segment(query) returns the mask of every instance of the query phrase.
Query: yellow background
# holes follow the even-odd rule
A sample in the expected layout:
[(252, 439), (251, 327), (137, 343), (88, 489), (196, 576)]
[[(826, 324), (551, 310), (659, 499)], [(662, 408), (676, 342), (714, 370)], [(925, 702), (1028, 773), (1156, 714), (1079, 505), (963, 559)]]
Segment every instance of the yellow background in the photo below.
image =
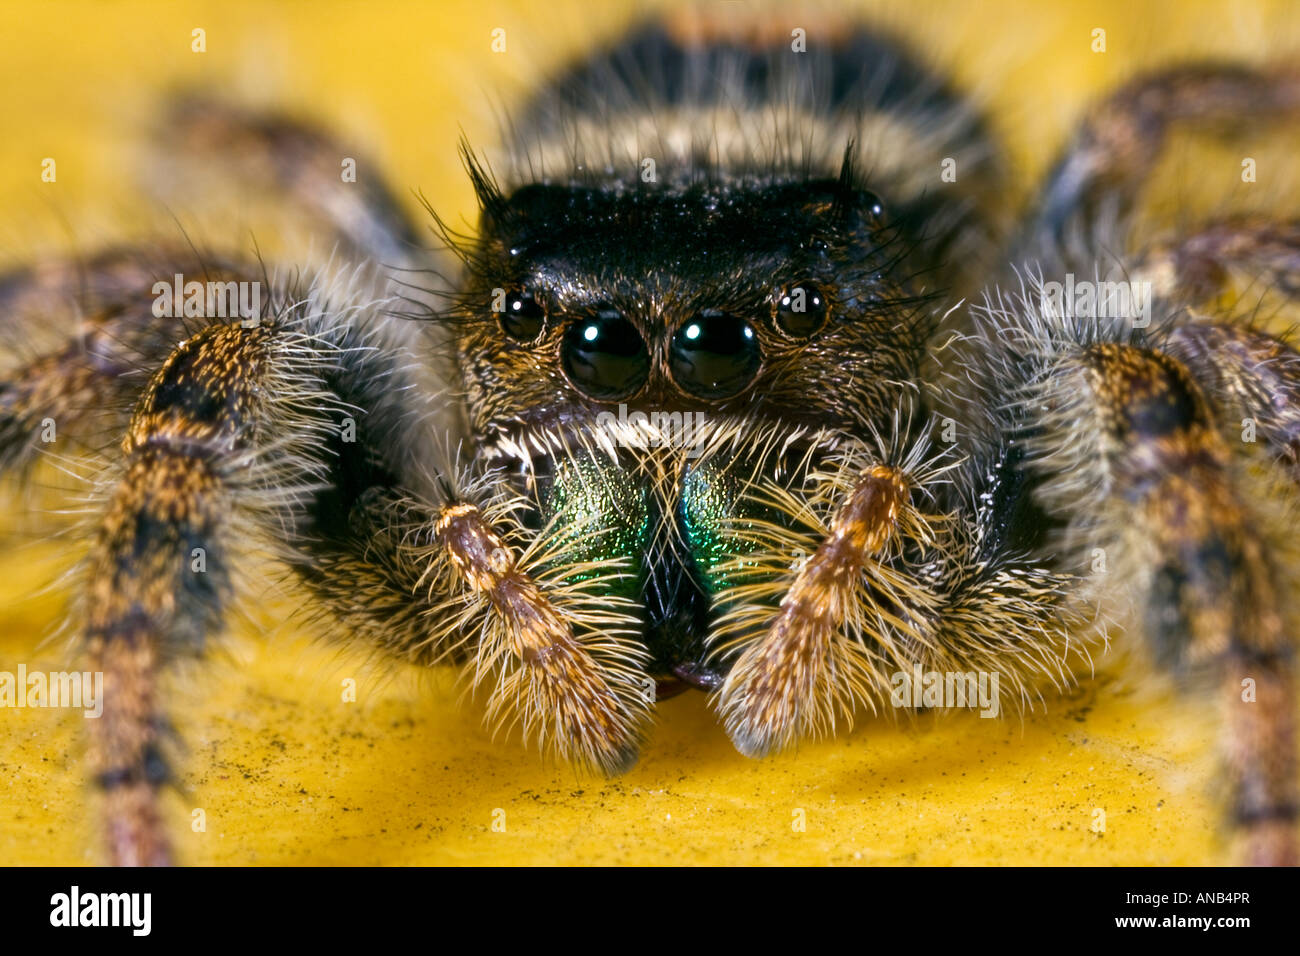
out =
[[(417, 674), (341, 650), (293, 623), (283, 601), (258, 600), (209, 670), (175, 682), (172, 711), (187, 746), (182, 795), (171, 803), (182, 861), (201, 864), (634, 863), (1203, 863), (1218, 860), (1206, 782), (1213, 774), (1211, 708), (1202, 700), (1175, 701), (1138, 670), (1116, 666), (1033, 714), (993, 722), (962, 714), (901, 722), (865, 719), (852, 734), (757, 763), (735, 754), (698, 693), (666, 701), (639, 765), (616, 781), (583, 778), (486, 734), (475, 702), (458, 703), (454, 674)], [(197, 84), (306, 111), (380, 159), (395, 189), (414, 209), (418, 187), (452, 220), (473, 210), (455, 150), (462, 131), (479, 146), (494, 141), (498, 112), (555, 64), (618, 30), (635, 12), (627, 3), (309, 3), (84, 3), (5, 4), (0, 11), (0, 266), (40, 253), (83, 250), (158, 227), (136, 204), (131, 151), (163, 90)], [(1075, 5), (965, 2), (870, 7), (985, 97), (1020, 169), (1011, 203), (1027, 194), (1089, 97), (1144, 69), (1197, 54), (1262, 55), (1300, 48), (1292, 3), (1107, 2)], [(82, 716), (56, 710), (0, 710), (0, 864), (92, 863), (100, 858), (92, 795), (83, 778)], [(40, 588), (80, 553), (80, 539), (42, 540), (44, 523), (19, 516), (35, 500), (8, 492), (0, 548), (0, 670), (71, 668), (62, 639), (40, 643), (60, 616), (64, 592)], [(1193, 193), (1234, 191), (1236, 160), (1228, 154), (1226, 171), (1194, 177)], [(43, 157), (58, 159), (57, 184), (39, 182)], [(490, 31), (507, 28), (507, 53), (490, 53)], [(1107, 29), (1107, 53), (1089, 50), (1094, 27)], [(194, 27), (206, 29), (207, 53), (190, 52)], [(341, 681), (358, 680), (358, 702), (342, 702)], [(187, 825), (193, 807), (206, 812), (205, 833)], [(803, 15), (786, 4), (778, 15), (798, 26)], [(1097, 808), (1107, 814), (1104, 834), (1091, 830)], [(237, 237), (248, 224), (238, 217), (223, 224)], [(496, 811), (504, 811), (505, 832), (491, 829)], [(791, 827), (801, 809), (807, 829)]]

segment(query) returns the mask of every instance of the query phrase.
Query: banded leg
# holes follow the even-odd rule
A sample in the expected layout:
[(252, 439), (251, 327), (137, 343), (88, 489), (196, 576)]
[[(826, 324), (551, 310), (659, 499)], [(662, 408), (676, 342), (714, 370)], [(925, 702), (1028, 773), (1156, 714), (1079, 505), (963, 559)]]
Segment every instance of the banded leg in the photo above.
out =
[(1238, 219), (1211, 223), (1193, 233), (1146, 249), (1135, 265), (1136, 278), (1150, 280), (1158, 293), (1176, 301), (1196, 305), (1206, 303), (1224, 291), (1232, 271), (1249, 269), (1248, 280), (1292, 299), (1300, 298), (1300, 223), (1250, 219)]
[[(232, 554), (245, 538), (257, 538), (278, 552), (346, 629), (412, 661), (433, 662), (467, 645), (479, 673), (498, 676), (489, 705), (502, 719), (514, 715), (561, 753), (612, 772), (630, 763), (651, 701), (632, 634), (620, 633), (635, 617), (597, 592), (602, 569), (554, 559), (552, 578), (534, 578), (527, 569), (548, 563), (545, 545), (519, 547), (523, 532), (506, 535), (492, 523), (510, 510), (470, 504), (448, 493), (442, 505), (430, 504), (403, 490), (399, 476), (409, 467), (401, 441), (422, 413), (403, 409), (394, 378), (403, 359), (368, 346), (351, 330), (266, 320), (260, 327), (209, 326), (176, 348), (143, 392), (124, 443), (127, 465), (111, 499), (90, 561), (84, 632), (93, 667), (105, 674), (105, 711), (92, 729), (92, 763), (105, 796), (110, 856), (114, 863), (159, 864), (172, 858), (158, 804), (165, 776), (158, 681), (171, 659), (201, 651), (234, 593)], [(362, 418), (355, 443), (342, 438), (338, 420), (345, 409)], [(558, 572), (585, 579), (559, 580)]]
[[(411, 464), (404, 444), (383, 439), (406, 433), (423, 411), (397, 404), (408, 392), (396, 378), (403, 354), (375, 347), (369, 315), (321, 301), (316, 288), (283, 290), (296, 310), (264, 318), (259, 326), (210, 325), (183, 341), (152, 376), (136, 406), (123, 447), (126, 461), (111, 494), (90, 560), (82, 618), (90, 665), (105, 674), (104, 713), (91, 727), (91, 764), (103, 792), (109, 859), (118, 864), (163, 864), (173, 858), (158, 804), (166, 773), (159, 680), (174, 659), (199, 654), (218, 629), (235, 589), (235, 553), (250, 539), (278, 554), (324, 592), (353, 629), (372, 636), (381, 623), (417, 628), (421, 616), (438, 608), (417, 586), (424, 568), (392, 561), (408, 526), (387, 520), (410, 512), (387, 507), (369, 514), (382, 527), (366, 524), (366, 510), (397, 485), (396, 475)], [(350, 533), (357, 539), (352, 553), (331, 547), (331, 542)], [(351, 442), (343, 421), (353, 415), (358, 441)], [(389, 493), (388, 502), (405, 502), (403, 495)], [(359, 565), (368, 576), (347, 575)], [(356, 588), (367, 585), (361, 601)]]
[[(490, 483), (470, 483), (464, 489), (444, 488), (441, 505), (419, 500), (383, 478), (358, 495), (333, 499), (331, 509), (348, 517), (327, 527), (315, 521), (306, 522), (289, 562), (313, 595), (355, 637), (380, 647), (393, 656), (425, 666), (447, 661), (469, 666), (474, 685), (489, 681), (487, 720), (496, 726), (515, 721), (559, 758), (611, 775), (626, 769), (634, 762), (653, 700), (633, 606), (604, 592), (611, 569), (548, 552), (548, 531), (534, 536), (520, 528), (508, 505), (498, 501)], [(342, 489), (354, 484), (331, 475), (332, 487)]]
[[(1087, 347), (1078, 354), (1077, 377), (1065, 373), (1052, 387), (1081, 395), (1073, 413), (1092, 416), (1101, 468), (1089, 477), (1104, 497), (1076, 497), (1074, 507), (1107, 513), (1110, 522), (1097, 525), (1095, 515), (1083, 516), (1086, 526), (1105, 529), (1126, 558), (1140, 612), (1138, 622), (1159, 664), (1191, 681), (1206, 677), (1223, 715), (1221, 746), (1226, 774), (1230, 823), (1245, 861), (1255, 864), (1296, 863), (1296, 770), (1292, 656), (1278, 571), (1265, 528), (1259, 527), (1237, 480), (1238, 475), (1209, 401), (1186, 367), (1166, 353), (1107, 342)], [(1059, 480), (1078, 482), (1078, 476), (1061, 475)], [(1243, 686), (1254, 687), (1255, 697), (1243, 693)]]
[(1287, 471), (1294, 482), (1300, 483), (1300, 354), (1282, 340), (1255, 329), (1209, 322), (1180, 325), (1170, 335), (1170, 349), (1209, 385), (1218, 404), (1225, 412), (1225, 430), (1246, 436), (1252, 424), (1257, 426), (1258, 439)]
[(1050, 175), (1041, 195), (1040, 205), (1027, 236), (1027, 254), (1040, 255), (1043, 240), (1062, 242), (1077, 233), (1086, 236), (1105, 203), (1114, 204), (1110, 211), (1121, 216), (1131, 209), (1151, 170), (1155, 167), (1172, 126), (1180, 122), (1212, 126), (1249, 120), (1266, 121), (1300, 112), (1300, 73), (1292, 69), (1263, 70), (1207, 65), (1179, 68), (1139, 78), (1107, 98), (1091, 110)]
[(287, 196), (297, 215), (319, 223), (355, 251), (389, 265), (402, 265), (421, 253), (423, 246), (413, 225), (379, 174), (377, 164), (313, 126), (284, 116), (254, 113), (205, 96), (188, 96), (172, 102), (158, 134), (158, 159), (151, 170), (147, 186), (164, 194), (182, 190), (192, 198), (193, 181), (236, 188), (245, 199), (249, 188), (260, 188), (271, 199), (283, 201)]
[(855, 668), (843, 655), (855, 653), (855, 644), (844, 640), (841, 632), (858, 601), (861, 580), (869, 562), (878, 560), (880, 548), (897, 532), (900, 511), (908, 501), (909, 489), (905, 476), (896, 468), (879, 464), (864, 471), (856, 487), (834, 517), (830, 532), (795, 576), (774, 619), (763, 634), (742, 652), (730, 669), (719, 692), (719, 709), (732, 740), (742, 753), (759, 757), (817, 729), (822, 722), (833, 722), (835, 707), (850, 705), (833, 682)]
[[(1230, 434), (1257, 422), (1262, 442), (1288, 470), (1294, 480), (1300, 481), (1300, 355), (1287, 341), (1260, 329), (1225, 322), (1193, 311), (1192, 320), (1180, 323), (1169, 332), (1168, 347), (1210, 390), (1212, 403), (1224, 411), (1224, 427)], [(1195, 306), (1210, 302), (1225, 289), (1230, 273), (1243, 268), (1249, 270), (1248, 279), (1293, 300), (1300, 299), (1300, 223), (1251, 220), (1215, 222), (1195, 233), (1146, 251), (1134, 270), (1139, 277), (1150, 277), (1160, 294), (1172, 302)]]
[(287, 518), (286, 505), (313, 480), (312, 437), (334, 426), (322, 408), (328, 398), (318, 384), (329, 360), (307, 336), (268, 325), (257, 328), (212, 326), (180, 345), (152, 379), (138, 403), (123, 445), (126, 469), (111, 496), (89, 562), (84, 612), (86, 644), (91, 668), (104, 673), (104, 713), (91, 727), (91, 763), (103, 794), (110, 862), (128, 865), (159, 865), (172, 860), (157, 798), (166, 776), (161, 735), (163, 722), (158, 683), (163, 667), (178, 655), (198, 653), (216, 629), (232, 589), (232, 550), (239, 545), (240, 522)]
[(0, 378), (0, 469), (26, 467), (42, 447), (64, 448), (69, 437), (83, 448), (117, 440), (127, 426), (132, 406), (152, 373), (194, 325), (207, 321), (154, 315), (154, 285), (161, 281), (171, 287), (175, 274), (210, 282), (256, 281), (261, 272), (218, 256), (200, 256), (189, 249), (126, 248), (107, 251), (83, 263), (69, 260), (53, 261), (0, 278), (0, 334), (7, 340), (8, 368)]

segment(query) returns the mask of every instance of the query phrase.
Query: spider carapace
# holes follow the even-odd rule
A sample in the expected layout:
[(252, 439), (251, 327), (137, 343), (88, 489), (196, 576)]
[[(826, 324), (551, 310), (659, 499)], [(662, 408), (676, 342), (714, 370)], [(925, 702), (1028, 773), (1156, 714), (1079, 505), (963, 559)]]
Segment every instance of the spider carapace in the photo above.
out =
[[(537, 91), (509, 127), (499, 159), (463, 149), (482, 212), (476, 230), (459, 235), (436, 217), (431, 244), (374, 176), (339, 180), (340, 144), (308, 125), (200, 97), (176, 101), (169, 118), (168, 161), (188, 176), (224, 176), (274, 190), (339, 249), (331, 263), (300, 272), (168, 243), (18, 271), (0, 287), (8, 322), (49, 333), (53, 314), (69, 317), (66, 338), (11, 361), (0, 388), (0, 451), (11, 470), (37, 460), (43, 421), (110, 469), (77, 625), (90, 666), (105, 673), (105, 710), (90, 739), (113, 863), (168, 863), (172, 856), (158, 806), (167, 779), (159, 676), (218, 632), (245, 552), (269, 549), (329, 617), (323, 629), (425, 666), (448, 660), (466, 668), (494, 724), (515, 724), (558, 756), (610, 773), (628, 767), (643, 744), (657, 694), (704, 689), (738, 750), (757, 756), (894, 705), (899, 674), (990, 675), (1008, 705), (1025, 704), (1118, 630), (1135, 639), (1186, 687), (1221, 706), (1227, 820), (1246, 861), (1294, 863), (1296, 814), (1286, 502), (1295, 497), (1300, 359), (1285, 341), (1215, 310), (1217, 288), (1233, 271), (1252, 270), (1289, 297), (1300, 287), (1300, 233), (1292, 223), (1232, 215), (1185, 228), (1154, 248), (1129, 248), (1126, 224), (1174, 121), (1284, 120), (1300, 105), (1295, 71), (1193, 65), (1137, 78), (1089, 112), (1023, 218), (1007, 215), (1005, 169), (980, 111), (891, 37), (860, 27), (774, 33), (693, 20), (644, 25)], [(212, 316), (212, 297), (179, 320), (156, 305), (175, 276), (177, 292), (257, 284), (259, 307), (234, 319)], [(1242, 419), (1257, 423), (1257, 440), (1240, 440)]]

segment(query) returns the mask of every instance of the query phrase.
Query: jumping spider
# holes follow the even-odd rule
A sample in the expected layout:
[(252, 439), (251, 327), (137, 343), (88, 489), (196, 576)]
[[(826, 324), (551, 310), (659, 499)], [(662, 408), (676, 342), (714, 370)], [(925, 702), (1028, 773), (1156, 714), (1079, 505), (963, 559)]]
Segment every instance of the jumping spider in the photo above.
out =
[[(159, 675), (219, 631), (241, 552), (271, 548), (342, 633), (415, 663), (460, 662), (486, 694), (488, 714), (572, 761), (614, 774), (634, 761), (658, 694), (705, 689), (738, 750), (755, 757), (842, 724), (854, 709), (886, 707), (900, 672), (991, 673), (1022, 703), (1118, 626), (1221, 706), (1228, 819), (1249, 862), (1294, 863), (1296, 809), (1287, 524), (1300, 444), (1300, 357), (1286, 342), (1215, 310), (1214, 295), (1230, 272), (1253, 269), (1287, 297), (1300, 290), (1300, 233), (1294, 224), (1244, 217), (1205, 222), (1154, 248), (1129, 250), (1125, 225), (1173, 122), (1285, 118), (1300, 108), (1300, 74), (1219, 66), (1186, 67), (1136, 79), (1090, 112), (1020, 223), (1006, 221), (1004, 168), (978, 111), (891, 40), (860, 28), (809, 35), (806, 46), (698, 26), (646, 25), (541, 89), (511, 127), (500, 173), (464, 148), (482, 214), (473, 235), (457, 235), (439, 219), (429, 245), (382, 184), (339, 176), (342, 147), (310, 127), (195, 98), (170, 115), (168, 149), (196, 170), (229, 164), (244, 183), (272, 184), (341, 249), (333, 265), (290, 276), (255, 261), (167, 246), (114, 250), (85, 263), (50, 263), (8, 276), (0, 287), (7, 322), (32, 343), (67, 315), (76, 330), (42, 353), (12, 360), (0, 388), (0, 454), (13, 471), (37, 460), (43, 421), (112, 468), (79, 613), (88, 667), (105, 675), (105, 707), (90, 736), (114, 864), (163, 864), (172, 860), (157, 804), (167, 776)], [(261, 307), (235, 322), (194, 307), (181, 321), (154, 308), (171, 279), (260, 283)], [(1151, 290), (1115, 316), (1046, 291), (1064, 275)], [(120, 457), (94, 438), (123, 433)], [(1242, 419), (1257, 423), (1258, 441), (1239, 440)]]

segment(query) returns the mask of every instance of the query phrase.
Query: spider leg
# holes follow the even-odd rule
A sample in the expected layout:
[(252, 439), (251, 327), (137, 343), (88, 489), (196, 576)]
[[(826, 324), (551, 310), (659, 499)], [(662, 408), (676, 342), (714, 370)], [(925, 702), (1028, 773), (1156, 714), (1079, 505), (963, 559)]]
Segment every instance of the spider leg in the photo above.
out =
[[(791, 744), (800, 737), (833, 729), (839, 713), (851, 716), (857, 706), (913, 708), (917, 699), (902, 684), (919, 674), (940, 674), (953, 691), (953, 706), (978, 706), (983, 717), (1001, 714), (1004, 698), (1022, 707), (1041, 694), (1041, 683), (1066, 684), (1072, 679), (1071, 657), (1084, 658), (1100, 634), (1092, 617), (1072, 600), (1075, 578), (1032, 553), (1042, 516), (1033, 507), (1018, 445), (1005, 444), (989, 454), (958, 461), (914, 438), (880, 456), (893, 464), (860, 464), (852, 452), (801, 491), (797, 481), (747, 492), (768, 505), (776, 520), (741, 519), (731, 542), (737, 555), (721, 567), (735, 578), (727, 584), (727, 599), (712, 637), (719, 655), (732, 661), (717, 701), (737, 749), (754, 756)], [(812, 547), (812, 555), (789, 569), (789, 556)], [(957, 488), (984, 488), (971, 501), (958, 497)], [(829, 518), (818, 516), (829, 502)]]
[(1242, 432), (1253, 424), (1258, 426), (1259, 438), (1296, 481), (1300, 481), (1300, 355), (1286, 339), (1263, 329), (1206, 315), (1195, 307), (1211, 303), (1223, 291), (1232, 272), (1245, 269), (1250, 281), (1292, 300), (1300, 299), (1300, 224), (1249, 218), (1212, 223), (1192, 234), (1147, 250), (1139, 259), (1133, 273), (1139, 278), (1150, 278), (1154, 289), (1173, 306), (1183, 304), (1190, 308), (1188, 320), (1174, 325), (1168, 332), (1167, 348), (1191, 369), (1196, 379), (1211, 390), (1212, 403), (1223, 412), (1225, 433)]
[(1030, 255), (1040, 252), (1043, 240), (1062, 242), (1076, 233), (1087, 236), (1103, 206), (1112, 203), (1111, 213), (1121, 215), (1131, 209), (1149, 173), (1154, 168), (1173, 124), (1183, 122), (1204, 126), (1246, 120), (1264, 121), (1300, 112), (1300, 72), (1287, 68), (1267, 70), (1217, 65), (1179, 67), (1138, 78), (1093, 107), (1049, 176), (1028, 235)]
[(197, 654), (219, 625), (237, 567), (231, 556), (244, 537), (292, 523), (291, 505), (321, 476), (320, 437), (335, 428), (322, 378), (335, 357), (312, 335), (271, 322), (252, 328), (214, 324), (177, 346), (153, 376), (138, 402), (122, 446), (126, 464), (109, 498), (88, 563), (83, 633), (92, 668), (104, 674), (104, 713), (91, 727), (91, 763), (103, 796), (109, 853), (113, 864), (152, 865), (169, 863), (171, 856), (157, 797), (166, 777), (161, 738), (163, 721), (157, 681), (166, 665), (180, 655)]
[(1249, 270), (1249, 279), (1292, 299), (1300, 298), (1300, 223), (1247, 217), (1210, 223), (1194, 232), (1171, 241), (1150, 246), (1138, 259), (1134, 268), (1135, 278), (1151, 280), (1155, 291), (1173, 300), (1196, 304), (1209, 302), (1223, 291), (1233, 270)]
[(32, 462), (40, 449), (63, 449), (70, 438), (85, 450), (106, 451), (95, 443), (115, 442), (128, 424), (131, 408), (151, 373), (164, 360), (172, 346), (205, 320), (154, 315), (156, 282), (172, 285), (176, 273), (213, 282), (250, 281), (259, 277), (252, 267), (185, 249), (127, 247), (103, 252), (86, 261), (54, 260), (0, 277), (0, 327), (7, 367), (0, 377), (0, 468), (22, 469)]
[[(474, 684), (490, 680), (487, 713), (492, 725), (516, 721), (558, 756), (606, 774), (623, 771), (634, 761), (653, 699), (633, 606), (599, 593), (611, 570), (562, 558), (534, 545), (549, 535), (533, 536), (521, 528), (491, 482), (477, 482), (457, 491), (447, 482), (429, 498), (414, 496), (382, 478), (360, 493), (332, 500), (331, 510), (347, 517), (341, 522), (315, 520), (303, 526), (297, 547), (287, 560), (318, 602), (355, 636), (413, 664), (430, 665), (446, 661), (470, 665)], [(578, 582), (546, 572), (549, 567), (586, 580)], [(349, 486), (334, 475), (331, 488)]]
[[(1157, 294), (1169, 302), (1168, 311), (1184, 305), (1189, 317), (1168, 331), (1167, 348), (1191, 369), (1196, 379), (1210, 389), (1212, 403), (1222, 411), (1225, 434), (1241, 432), (1257, 424), (1260, 440), (1296, 481), (1300, 481), (1300, 356), (1285, 336), (1271, 334), (1268, 330), (1216, 317), (1212, 301), (1225, 290), (1231, 273), (1244, 269), (1249, 281), (1291, 300), (1300, 299), (1300, 223), (1248, 218), (1211, 223), (1194, 233), (1147, 249), (1138, 259), (1133, 271), (1135, 278), (1149, 280)], [(1209, 305), (1209, 315), (1197, 308)]]
[[(167, 780), (160, 681), (175, 660), (201, 654), (235, 595), (242, 551), (252, 544), (298, 569), (313, 567), (329, 536), (352, 518), (345, 506), (371, 486), (396, 484), (395, 474), (414, 472), (411, 443), (386, 445), (379, 437), (408, 434), (413, 419), (376, 396), (406, 394), (400, 351), (375, 346), (382, 329), (372, 315), (330, 299), (329, 283), (303, 289), (293, 284), (268, 294), (258, 323), (212, 321), (172, 347), (141, 392), (122, 443), (123, 464), (110, 492), (87, 564), (81, 627), (91, 668), (104, 674), (104, 713), (90, 728), (90, 762), (101, 791), (110, 862), (157, 866), (173, 859), (160, 808), (160, 793)], [(403, 602), (408, 624), (431, 604), (416, 591), (416, 581), (375, 560), (368, 576)], [(323, 588), (355, 618), (366, 615), (353, 589), (366, 580), (330, 578), (326, 569), (317, 576)], [(369, 597), (382, 599), (378, 585)]]
[[(1258, 329), (1207, 321), (1180, 325), (1170, 333), (1169, 348), (1211, 388), (1217, 405), (1224, 410), (1224, 430), (1242, 435), (1244, 440), (1259, 440), (1296, 483), (1300, 481), (1300, 354), (1284, 341)], [(1256, 426), (1258, 436), (1249, 436), (1250, 426)]]
[[(411, 368), (353, 321), (295, 293), (281, 296), (311, 314), (264, 319), (257, 326), (211, 324), (174, 347), (137, 402), (123, 447), (127, 461), (106, 508), (89, 564), (84, 616), (86, 644), (94, 669), (104, 672), (105, 712), (92, 729), (92, 764), (104, 794), (110, 855), (114, 863), (157, 864), (172, 858), (158, 804), (165, 777), (158, 684), (170, 661), (200, 652), (235, 594), (236, 551), (251, 541), (281, 558), (350, 630), (409, 660), (428, 663), (469, 644), (482, 675), (498, 675), (489, 708), (546, 734), (557, 751), (610, 772), (625, 767), (635, 755), (639, 729), (651, 703), (633, 640), (609, 632), (636, 619), (613, 603), (588, 595), (581, 583), (539, 583), (522, 565), (520, 527), (507, 536), (491, 520), (507, 513), (480, 484), (480, 504), (457, 497), (449, 474), (422, 477), (422, 443), (406, 440), (430, 410), (408, 407)], [(353, 415), (360, 419), (353, 439), (339, 421)]]
[(196, 179), (206, 192), (213, 187), (236, 187), (245, 198), (250, 187), (263, 187), (267, 199), (283, 203), (287, 195), (297, 215), (315, 220), (354, 251), (389, 265), (404, 264), (425, 247), (416, 229), (378, 172), (378, 165), (314, 125), (282, 115), (257, 113), (204, 95), (190, 95), (171, 101), (158, 135), (160, 156), (151, 168), (147, 186), (165, 197), (175, 194), (192, 197)]
[(897, 532), (900, 512), (910, 495), (906, 476), (896, 468), (879, 464), (866, 470), (833, 518), (830, 532), (796, 574), (774, 618), (759, 638), (746, 647), (730, 668), (719, 693), (719, 707), (729, 734), (739, 751), (758, 757), (815, 729), (826, 713), (833, 691), (824, 685), (835, 667), (835, 653), (842, 642), (840, 632), (857, 599), (858, 583), (868, 563), (876, 560), (883, 545)]
[(1294, 678), (1278, 549), (1283, 546), (1253, 505), (1262, 497), (1250, 494), (1249, 475), (1232, 456), (1209, 398), (1188, 367), (1164, 350), (1112, 341), (1091, 341), (1064, 349), (1023, 404), (1038, 433), (1032, 440), (1034, 467), (1044, 478), (1037, 495), (1047, 512), (1072, 522), (1058, 550), (1066, 564), (1099, 545), (1114, 556), (1105, 583), (1132, 595), (1134, 620), (1158, 663), (1188, 685), (1208, 684), (1206, 692), (1222, 712), (1221, 739), (1230, 826), (1246, 861), (1257, 864), (1296, 863), (1296, 764), (1293, 705)]

